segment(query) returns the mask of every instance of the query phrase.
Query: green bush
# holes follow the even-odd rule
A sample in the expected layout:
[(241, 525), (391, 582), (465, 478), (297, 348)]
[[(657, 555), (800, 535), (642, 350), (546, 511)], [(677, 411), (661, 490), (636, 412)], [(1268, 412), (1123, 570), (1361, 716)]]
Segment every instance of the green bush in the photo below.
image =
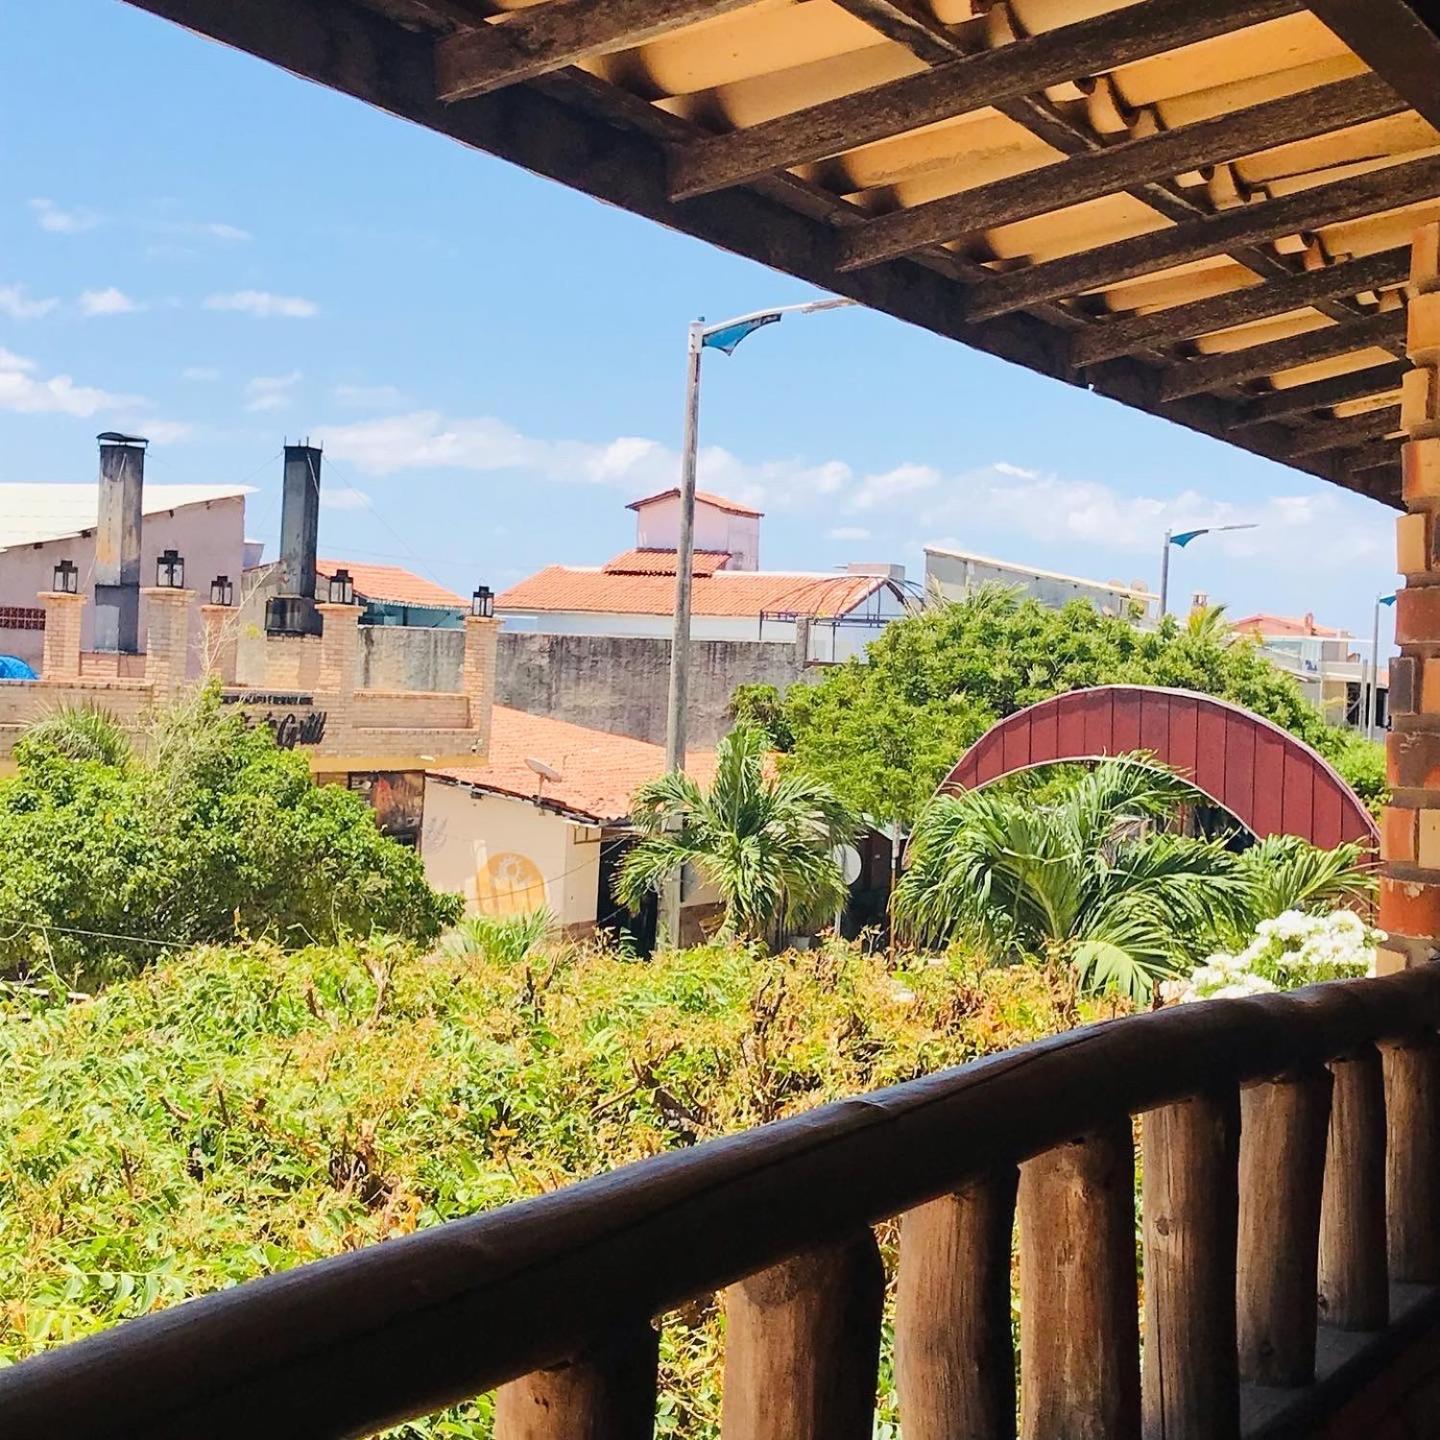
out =
[(417, 855), (381, 835), (363, 798), (340, 787), (313, 785), (305, 759), (277, 748), (267, 727), (245, 728), (241, 715), (224, 713), (215, 693), (206, 691), (157, 718), (139, 757), (93, 740), (96, 724), (86, 718), (80, 744), (64, 715), (42, 723), (16, 744), (17, 775), (0, 785), (0, 976), (55, 972), (68, 984), (88, 985), (132, 970), (162, 952), (244, 936), (269, 936), (291, 946), (380, 931), (429, 941), (458, 916), (459, 899), (430, 890)]
[[(899, 963), (846, 944), (775, 956), (736, 946), (665, 953), (646, 965), (566, 946), (509, 960), (497, 949), (421, 956), (414, 948), (366, 943), (285, 952), (269, 944), (210, 949), (159, 963), (87, 1000), (65, 1004), (25, 985), (0, 986), (0, 1345), (0, 1364), (183, 1299), (525, 1197), (634, 1161), (992, 1052), (1062, 1028), (1077, 1018), (1069, 996), (1031, 966), (979, 969), (960, 958)], [(721, 1319), (704, 1300), (669, 1318), (664, 1329), (659, 1434), (709, 1438), (717, 1433)], [(409, 1440), (490, 1435), (488, 1399), (397, 1431)]]

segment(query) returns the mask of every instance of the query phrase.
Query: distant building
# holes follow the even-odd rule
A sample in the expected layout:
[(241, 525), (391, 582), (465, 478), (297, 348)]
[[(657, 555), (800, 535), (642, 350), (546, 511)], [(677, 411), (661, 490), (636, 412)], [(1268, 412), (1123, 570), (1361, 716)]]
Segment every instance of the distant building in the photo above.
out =
[[(1299, 618), (1258, 612), (1232, 622), (1235, 633), (1256, 637), (1265, 656), (1279, 668), (1294, 676), (1306, 696), (1332, 723), (1363, 727), (1369, 665), (1368, 642), (1361, 648), (1356, 636), (1347, 631), (1318, 624), (1312, 612)], [(1384, 729), (1388, 718), (1388, 670), (1381, 668), (1378, 679), (1375, 722), (1377, 729)]]
[(948, 600), (962, 600), (987, 585), (1016, 589), (1045, 605), (1058, 608), (1075, 599), (1087, 600), (1103, 613), (1144, 622), (1158, 620), (1158, 597), (1140, 580), (1127, 585), (1117, 581), (1096, 581), (939, 546), (925, 546), (927, 594), (937, 591)]
[[(66, 560), (78, 567), (78, 587), (83, 593), (95, 583), (95, 540), (100, 508), (100, 488), (94, 481), (83, 483), (0, 484), (0, 654), (15, 656), (38, 671), (44, 648), (44, 614), (36, 594), (51, 589), (55, 565)], [(196, 595), (192, 608), (192, 622), (199, 627), (199, 605), (207, 598), (210, 579), (219, 574), (239, 577), (245, 562), (245, 496), (252, 491), (244, 486), (196, 484), (148, 484), (142, 491), (143, 531), (139, 539), (139, 627), (142, 635), (148, 622), (148, 605), (142, 587), (154, 585), (157, 557), (168, 548), (184, 556), (189, 578)], [(96, 606), (90, 605), (82, 612), (80, 644), (87, 651), (95, 649)], [(191, 662), (192, 673), (199, 673), (198, 652)]]

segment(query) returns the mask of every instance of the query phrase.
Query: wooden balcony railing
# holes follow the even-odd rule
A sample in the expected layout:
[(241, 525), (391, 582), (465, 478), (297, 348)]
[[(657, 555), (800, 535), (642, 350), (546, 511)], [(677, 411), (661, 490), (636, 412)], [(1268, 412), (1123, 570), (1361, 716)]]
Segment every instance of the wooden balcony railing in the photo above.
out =
[[(722, 1429), (727, 1440), (870, 1440), (885, 1279), (872, 1225), (901, 1215), (895, 1331), (904, 1440), (1005, 1440), (1017, 1431), (1011, 1308), (1012, 1226), (1019, 1215), (1020, 1433), (1035, 1440), (1230, 1440), (1244, 1433), (1287, 1434), (1285, 1416), (1336, 1383), (1317, 1376), (1317, 1334), (1325, 1369), (1396, 1351), (1407, 1325), (1434, 1321), (1440, 1254), (1440, 965), (1381, 979), (1191, 1006), (1098, 1025), (625, 1169), (539, 1198), (195, 1300), (0, 1371), (0, 1436), (265, 1438), (358, 1436), (497, 1387), (500, 1440), (636, 1440), (653, 1435), (658, 1316), (722, 1288), (727, 1319)], [(1141, 1118), (1145, 1346), (1140, 1348), (1132, 1122)]]

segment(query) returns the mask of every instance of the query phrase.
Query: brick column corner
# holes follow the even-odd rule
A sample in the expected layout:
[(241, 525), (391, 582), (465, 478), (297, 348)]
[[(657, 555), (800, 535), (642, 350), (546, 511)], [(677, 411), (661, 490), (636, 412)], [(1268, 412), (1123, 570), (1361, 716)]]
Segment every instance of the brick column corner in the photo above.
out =
[(45, 614), (41, 675), (42, 680), (74, 680), (81, 674), (81, 641), (83, 608), (86, 602), (86, 596), (64, 592), (46, 591), (37, 595)]
[(481, 753), (488, 753), (490, 729), (496, 684), (496, 668), (500, 620), (466, 615), (464, 657), (462, 675), (462, 689), (469, 699), (469, 728), (482, 736)]
[(358, 678), (359, 643), (358, 630), (361, 607), (354, 604), (319, 602), (315, 608), (323, 616), (320, 643), (318, 691), (348, 697), (355, 690)]
[(225, 685), (233, 685), (236, 680), (238, 645), (241, 613), (239, 607), (213, 604), (205, 604), (200, 607), (203, 625), (203, 666), (206, 674), (217, 678)]
[(142, 587), (141, 594), (147, 602), (146, 655), (146, 678), (152, 688), (152, 699), (158, 702), (176, 696), (184, 687), (188, 678), (190, 609), (195, 597), (195, 591), (163, 587)]
[(1402, 424), (1408, 438), (1402, 453), (1402, 491), (1407, 513), (1397, 520), (1397, 568), (1406, 580), (1396, 599), (1396, 642), (1401, 655), (1390, 662), (1390, 733), (1387, 740), (1387, 771), (1393, 799), (1383, 818), (1379, 924), (1391, 936), (1379, 957), (1381, 973), (1440, 958), (1440, 524), (1440, 264), (1440, 224), (1428, 224), (1417, 233), (1413, 242), (1407, 349), (1414, 368), (1403, 381)]

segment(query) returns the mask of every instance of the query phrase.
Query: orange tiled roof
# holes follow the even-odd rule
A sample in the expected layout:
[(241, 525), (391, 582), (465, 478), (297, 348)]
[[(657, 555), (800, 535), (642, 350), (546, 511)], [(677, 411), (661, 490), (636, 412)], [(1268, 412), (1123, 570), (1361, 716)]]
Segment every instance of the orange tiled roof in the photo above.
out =
[[(723, 496), (697, 489), (695, 493), (697, 501), (739, 516), (760, 518), (764, 513)], [(652, 503), (679, 495), (679, 487), (675, 486), (629, 503), (627, 508), (637, 510)]]
[[(442, 777), (494, 793), (542, 801), (599, 823), (622, 822), (629, 814), (631, 797), (640, 784), (665, 773), (664, 750), (661, 746), (497, 705), (493, 710), (489, 758), (486, 766), (436, 771)], [(690, 751), (687, 757), (686, 771), (704, 785), (714, 777), (714, 751)], [(559, 781), (543, 781), (525, 762), (528, 757), (542, 762), (560, 773)]]
[(1312, 613), (1300, 618), (1258, 613), (1235, 621), (1232, 628), (1237, 631), (1267, 636), (1309, 636), (1333, 638), (1341, 638), (1346, 633), (1338, 629), (1317, 624)]
[[(758, 617), (763, 613), (791, 613), (820, 618), (843, 616), (888, 582), (882, 577), (867, 575), (729, 571), (724, 569), (710, 575), (697, 574), (692, 587), (692, 613), (703, 617)], [(543, 570), (503, 592), (496, 600), (496, 610), (540, 612), (577, 612), (672, 615), (674, 607), (674, 574), (616, 574), (597, 569), (556, 566)]]
[(337, 568), (346, 568), (352, 577), (356, 596), (368, 600), (421, 607), (449, 609), (468, 609), (468, 600), (436, 583), (398, 566), (369, 564), (341, 559), (323, 559), (316, 562), (317, 575), (327, 580)]
[[(633, 575), (665, 575), (674, 576), (677, 572), (677, 551), (672, 549), (645, 548), (629, 550), (613, 558), (602, 567), (606, 574)], [(693, 555), (691, 575), (709, 575), (724, 567), (732, 557), (728, 551), (696, 551)]]

